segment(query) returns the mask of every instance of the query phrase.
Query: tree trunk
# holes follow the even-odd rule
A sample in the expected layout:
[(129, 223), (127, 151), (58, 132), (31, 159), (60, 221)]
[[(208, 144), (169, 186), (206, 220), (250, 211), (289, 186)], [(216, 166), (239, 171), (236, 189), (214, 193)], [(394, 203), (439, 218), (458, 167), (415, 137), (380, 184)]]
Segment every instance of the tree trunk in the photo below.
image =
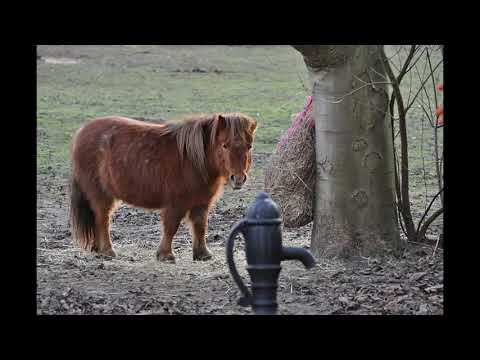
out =
[(311, 250), (317, 256), (339, 256), (344, 257), (360, 255), (367, 256), (385, 253), (388, 248), (397, 252), (401, 247), (395, 212), (393, 150), (390, 119), (387, 111), (388, 101), (387, 82), (380, 59), (378, 46), (328, 45), (294, 46), (303, 55), (312, 83), (313, 95), (313, 110), (316, 128), (316, 186), (314, 210), (314, 221), (311, 242)]

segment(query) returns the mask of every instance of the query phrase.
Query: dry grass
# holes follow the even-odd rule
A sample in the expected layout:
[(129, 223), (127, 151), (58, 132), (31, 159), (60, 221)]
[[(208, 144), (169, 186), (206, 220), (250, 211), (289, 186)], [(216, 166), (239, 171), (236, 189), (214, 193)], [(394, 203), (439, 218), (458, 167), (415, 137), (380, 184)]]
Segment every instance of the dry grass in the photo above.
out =
[(265, 169), (265, 189), (281, 209), (284, 225), (288, 227), (299, 227), (307, 224), (313, 220), (313, 203), (315, 187), (315, 131), (313, 125), (312, 108), (310, 98), (303, 111), (299, 113), (289, 129), (282, 139), (276, 151), (272, 156)]

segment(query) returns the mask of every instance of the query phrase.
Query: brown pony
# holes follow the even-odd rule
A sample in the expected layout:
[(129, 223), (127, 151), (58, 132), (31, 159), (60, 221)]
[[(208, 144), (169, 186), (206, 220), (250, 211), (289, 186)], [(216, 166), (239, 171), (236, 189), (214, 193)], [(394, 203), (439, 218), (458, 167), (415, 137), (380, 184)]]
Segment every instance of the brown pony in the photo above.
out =
[(206, 260), (213, 257), (205, 244), (209, 209), (221, 195), (224, 184), (229, 183), (233, 189), (240, 189), (245, 182), (251, 166), (251, 149), (257, 125), (257, 120), (240, 113), (192, 116), (178, 121), (167, 121), (162, 124), (147, 123), (123, 117), (105, 117), (92, 120), (76, 132), (71, 145), (72, 172), (71, 183), (71, 201), (70, 216), (74, 241), (82, 248), (115, 257), (110, 236), (110, 218), (119, 201), (143, 208), (161, 210), (164, 228), (163, 236), (156, 254), (159, 261), (175, 262), (172, 246), (172, 240), (183, 218), (187, 217), (193, 238), (193, 260)]

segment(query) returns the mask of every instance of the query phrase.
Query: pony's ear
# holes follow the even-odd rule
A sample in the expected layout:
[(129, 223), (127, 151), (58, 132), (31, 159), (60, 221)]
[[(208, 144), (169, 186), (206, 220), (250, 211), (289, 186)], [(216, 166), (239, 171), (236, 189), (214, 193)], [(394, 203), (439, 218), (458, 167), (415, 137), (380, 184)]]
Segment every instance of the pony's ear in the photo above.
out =
[(227, 122), (225, 118), (220, 114), (215, 114), (211, 123), (210, 143), (214, 144), (216, 142), (220, 134), (223, 133), (227, 126)]
[(257, 129), (257, 120), (252, 118), (251, 120), (252, 120), (250, 124), (250, 131), (252, 135), (255, 134), (255, 133)]
[(217, 131), (220, 131), (226, 128), (227, 127), (226, 120), (224, 116), (220, 114), (217, 114), (216, 119), (215, 118), (216, 123)]

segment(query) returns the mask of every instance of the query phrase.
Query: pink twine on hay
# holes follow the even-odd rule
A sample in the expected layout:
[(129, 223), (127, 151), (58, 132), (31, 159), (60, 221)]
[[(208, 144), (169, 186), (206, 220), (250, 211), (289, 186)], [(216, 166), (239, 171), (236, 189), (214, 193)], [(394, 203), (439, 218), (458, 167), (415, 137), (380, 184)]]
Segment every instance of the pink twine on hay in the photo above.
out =
[(312, 129), (315, 125), (313, 117), (306, 115), (311, 115), (313, 102), (312, 96), (308, 96), (307, 101), (302, 111), (298, 113), (295, 119), (292, 124), (287, 131), (281, 138), (279, 143), (277, 147), (278, 150), (282, 149), (288, 142), (288, 141), (298, 129), (301, 124), (308, 118), (309, 125)]

